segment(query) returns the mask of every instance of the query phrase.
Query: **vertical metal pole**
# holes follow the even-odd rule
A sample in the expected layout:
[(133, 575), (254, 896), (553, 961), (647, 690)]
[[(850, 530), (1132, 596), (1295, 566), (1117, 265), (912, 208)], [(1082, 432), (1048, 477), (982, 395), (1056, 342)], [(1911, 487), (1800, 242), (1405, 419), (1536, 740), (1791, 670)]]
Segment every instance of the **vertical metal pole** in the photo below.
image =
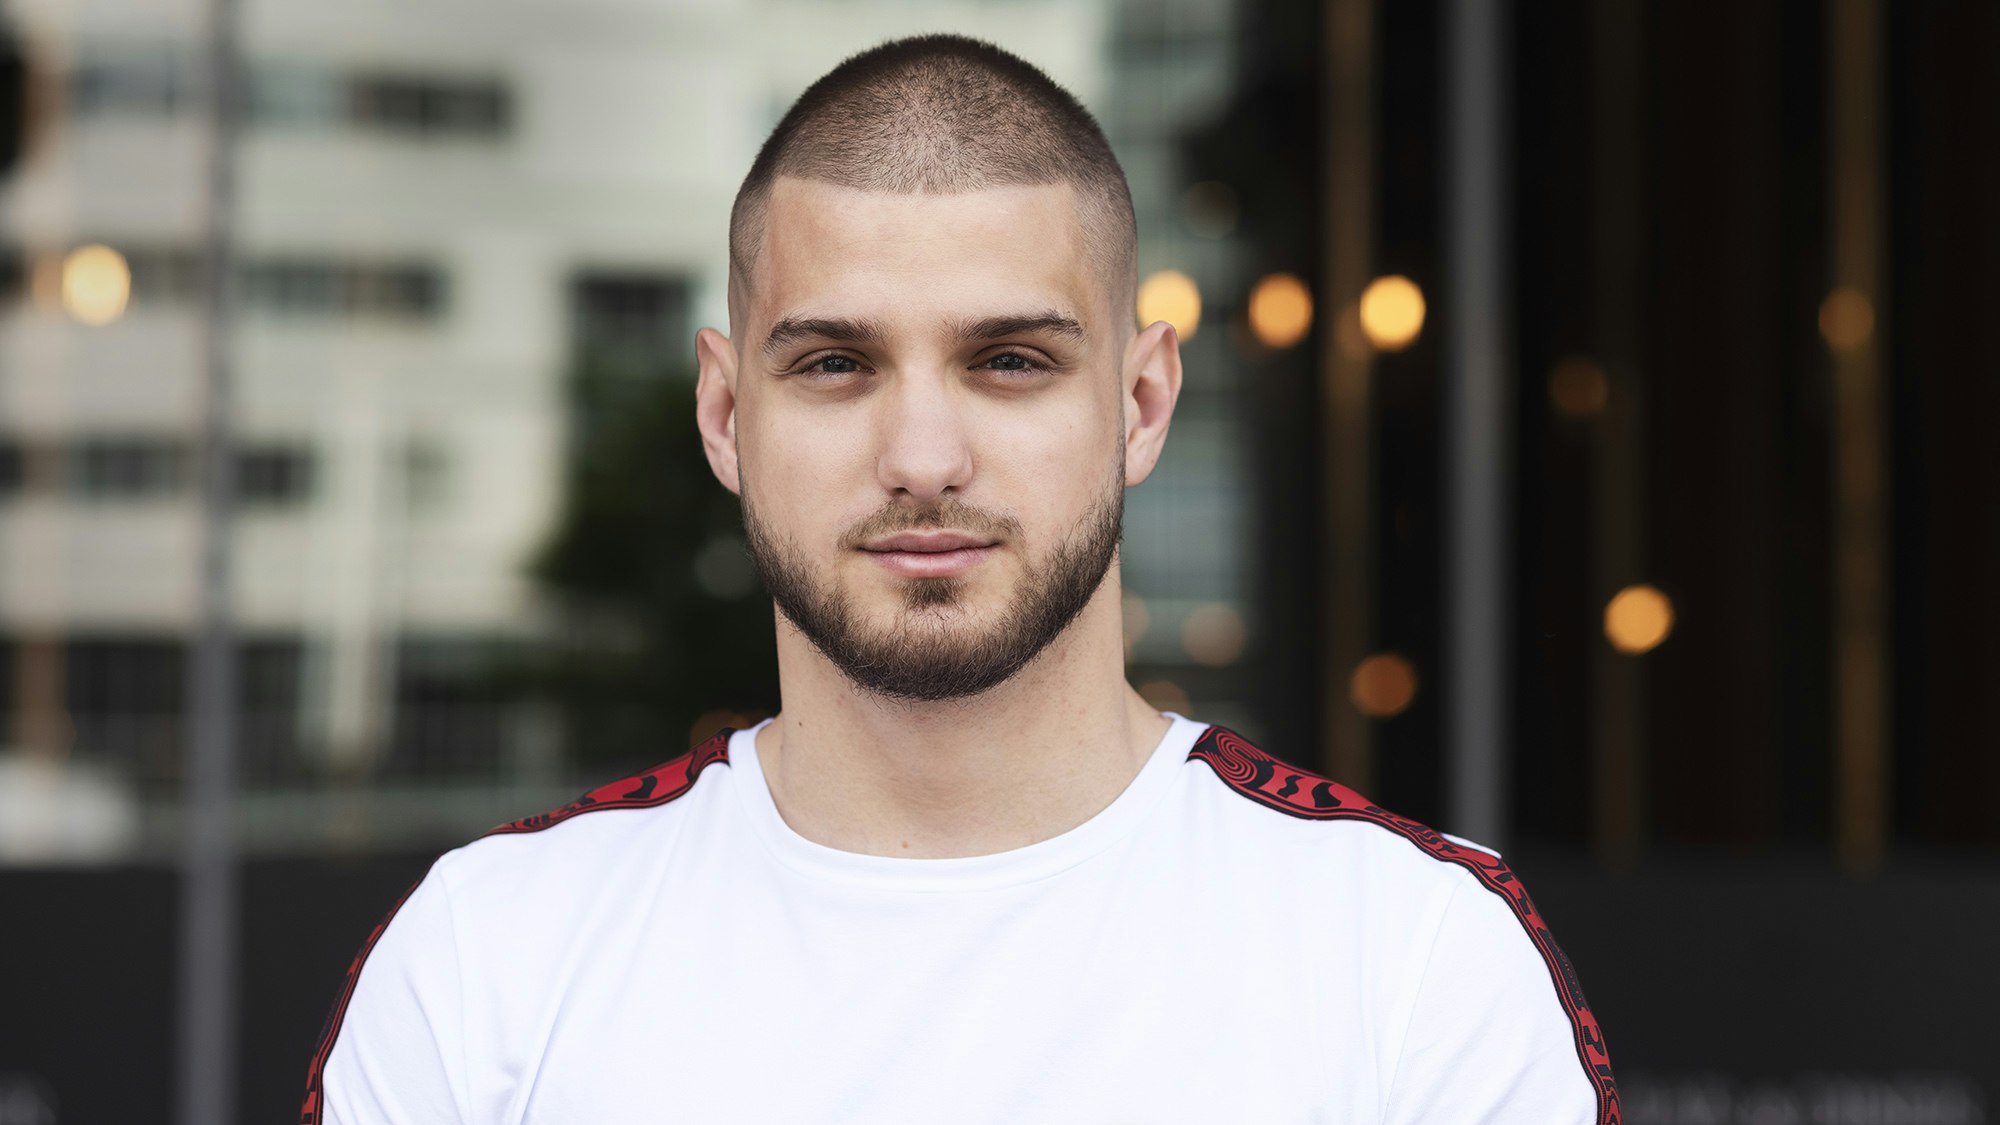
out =
[(205, 258), (205, 397), (200, 446), (200, 578), (184, 756), (183, 851), (178, 1013), (179, 1121), (184, 1125), (228, 1125), (234, 1120), (237, 933), (237, 843), (234, 830), (237, 717), (237, 663), (231, 618), (231, 535), (234, 500), (230, 334), (235, 264), (230, 228), (236, 187), (233, 161), (241, 98), (236, 0), (210, 0), (211, 138), (207, 252)]
[(1508, 359), (1510, 345), (1505, 288), (1507, 214), (1503, 146), (1506, 128), (1503, 6), (1495, 0), (1449, 0), (1444, 26), (1447, 313), (1444, 326), (1446, 351), (1447, 547), (1448, 754), (1446, 806), (1452, 830), (1496, 847), (1505, 844), (1508, 710), (1505, 698), (1507, 646), (1509, 442)]
[(1889, 774), (1888, 509), (1886, 402), (1882, 362), (1886, 321), (1883, 249), (1883, 10), (1878, 0), (1838, 0), (1829, 10), (1828, 98), (1831, 177), (1831, 269), (1833, 285), (1848, 298), (1844, 320), (1867, 319), (1864, 329), (1833, 327), (1835, 544), (1834, 575), (1836, 807), (1835, 830), (1839, 859), (1848, 870), (1862, 873), (1879, 865), (1887, 851)]
[(1329, 0), (1325, 7), (1323, 102), (1327, 133), (1322, 168), (1324, 223), (1322, 317), (1327, 318), (1320, 331), (1326, 562), (1322, 617), (1322, 760), (1336, 780), (1365, 792), (1371, 787), (1371, 727), (1349, 698), (1348, 679), (1369, 650), (1372, 632), (1373, 496), (1370, 413), (1371, 353), (1359, 331), (1356, 304), (1369, 279), (1373, 250), (1373, 0)]
[[(1593, 173), (1591, 183), (1593, 226), (1592, 281), (1596, 353), (1607, 383), (1607, 403), (1593, 430), (1591, 459), (1592, 593), (1600, 610), (1621, 587), (1640, 580), (1645, 558), (1646, 383), (1641, 338), (1646, 217), (1644, 163), (1644, 11), (1640, 0), (1602, 0), (1590, 8)], [(1596, 637), (1590, 644), (1593, 812), (1592, 833), (1595, 852), (1604, 863), (1622, 867), (1638, 860), (1646, 830), (1645, 795), (1647, 761), (1644, 664)]]

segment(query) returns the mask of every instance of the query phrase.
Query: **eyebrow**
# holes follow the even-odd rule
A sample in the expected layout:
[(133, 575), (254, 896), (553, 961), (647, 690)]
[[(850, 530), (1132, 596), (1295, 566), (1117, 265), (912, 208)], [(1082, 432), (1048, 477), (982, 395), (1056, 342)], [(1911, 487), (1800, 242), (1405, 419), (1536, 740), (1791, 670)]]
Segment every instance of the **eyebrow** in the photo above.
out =
[[(865, 319), (837, 317), (794, 317), (786, 316), (774, 323), (761, 348), (767, 356), (774, 355), (791, 345), (806, 340), (827, 340), (876, 345), (886, 336), (877, 322)], [(1054, 311), (1034, 314), (996, 316), (958, 322), (954, 331), (960, 340), (968, 342), (1031, 334), (1055, 335), (1080, 343), (1087, 342), (1087, 334), (1078, 320)]]
[(1029, 315), (997, 316), (961, 322), (957, 325), (957, 335), (963, 341), (987, 340), (1016, 335), (1041, 334), (1059, 336), (1081, 344), (1087, 341), (1087, 333), (1077, 320), (1054, 311), (1044, 313)]
[(810, 318), (789, 316), (780, 319), (773, 325), (761, 348), (766, 355), (774, 355), (786, 347), (803, 340), (818, 339), (867, 344), (876, 344), (885, 336), (879, 325), (871, 320), (847, 318)]

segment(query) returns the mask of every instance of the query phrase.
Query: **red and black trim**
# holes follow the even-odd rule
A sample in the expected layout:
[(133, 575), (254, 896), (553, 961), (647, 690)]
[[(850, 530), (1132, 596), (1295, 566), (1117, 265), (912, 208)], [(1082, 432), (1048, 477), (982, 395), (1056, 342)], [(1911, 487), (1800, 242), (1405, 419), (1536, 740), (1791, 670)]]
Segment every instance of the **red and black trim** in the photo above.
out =
[(689, 752), (636, 775), (598, 787), (570, 803), (549, 812), (534, 815), (496, 827), (484, 835), (520, 834), (543, 830), (582, 813), (608, 809), (656, 807), (679, 797), (690, 789), (704, 768), (717, 762), (727, 762), (730, 728), (724, 729)]
[[(692, 750), (641, 773), (596, 788), (557, 809), (497, 826), (480, 837), (538, 832), (583, 813), (609, 809), (657, 807), (673, 800), (689, 791), (707, 765), (728, 761), (729, 728), (724, 729)], [(308, 1083), (298, 1125), (320, 1125), (322, 1118), (322, 1076), (365, 961), (401, 907), (422, 881), (405, 891), (381, 922), (375, 926), (348, 968), (337, 1001), (324, 1024), (309, 1066)]]
[(1357, 793), (1330, 780), (1285, 764), (1224, 727), (1210, 726), (1190, 751), (1189, 758), (1207, 763), (1222, 781), (1250, 800), (1283, 813), (1308, 820), (1362, 820), (1402, 836), (1434, 858), (1459, 866), (1507, 902), (1547, 965), (1556, 993), (1571, 1023), (1578, 1058), (1597, 1095), (1599, 1125), (1619, 1125), (1622, 1119), (1618, 1093), (1599, 1024), (1590, 1010), (1573, 968), (1557, 944), (1519, 879), (1498, 856), (1454, 843), (1433, 829), (1380, 808)]

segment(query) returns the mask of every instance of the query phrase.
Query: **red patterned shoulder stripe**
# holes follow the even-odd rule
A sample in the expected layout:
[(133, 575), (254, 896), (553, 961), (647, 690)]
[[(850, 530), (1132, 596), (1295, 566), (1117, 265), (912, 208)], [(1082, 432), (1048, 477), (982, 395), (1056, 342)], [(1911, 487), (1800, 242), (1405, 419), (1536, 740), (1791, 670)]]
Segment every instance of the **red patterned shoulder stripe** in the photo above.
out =
[(619, 808), (654, 807), (671, 801), (689, 790), (703, 769), (718, 761), (727, 762), (729, 729), (725, 729), (689, 752), (636, 775), (597, 787), (577, 799), (556, 809), (504, 824), (489, 831), (486, 835), (519, 834), (543, 830), (582, 813)]
[(1189, 758), (1205, 762), (1228, 786), (1252, 801), (1286, 814), (1308, 820), (1362, 820), (1398, 834), (1434, 858), (1464, 868), (1486, 888), (1506, 901), (1547, 965), (1554, 988), (1571, 1024), (1578, 1058), (1597, 1095), (1599, 1125), (1618, 1125), (1622, 1120), (1619, 1098), (1600, 1026), (1590, 1010), (1575, 973), (1516, 874), (1498, 857), (1477, 849), (1458, 845), (1429, 827), (1380, 808), (1352, 790), (1330, 780), (1285, 764), (1226, 728), (1211, 726), (1190, 750)]
[[(733, 730), (726, 728), (692, 750), (641, 773), (592, 789), (576, 800), (553, 810), (503, 824), (488, 831), (483, 836), (531, 833), (544, 830), (580, 814), (610, 809), (656, 807), (686, 794), (707, 766), (728, 760), (728, 742)], [(384, 918), (372, 930), (348, 968), (337, 1000), (324, 1024), (309, 1066), (308, 1083), (298, 1125), (320, 1125), (322, 1118), (322, 1076), (365, 961), (401, 907), (422, 879), (404, 892)]]

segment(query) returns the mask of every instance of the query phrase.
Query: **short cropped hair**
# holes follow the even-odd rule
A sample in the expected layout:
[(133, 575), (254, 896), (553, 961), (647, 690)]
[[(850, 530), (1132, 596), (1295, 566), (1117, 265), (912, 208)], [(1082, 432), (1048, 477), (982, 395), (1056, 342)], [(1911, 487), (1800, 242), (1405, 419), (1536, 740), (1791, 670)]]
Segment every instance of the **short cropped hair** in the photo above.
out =
[(1098, 123), (1077, 99), (1028, 62), (989, 43), (957, 35), (935, 34), (893, 40), (849, 57), (810, 86), (784, 115), (760, 150), (733, 203), (730, 228), (732, 288), (748, 275), (762, 242), (768, 195), (777, 176), (788, 176), (866, 190), (906, 194), (953, 194), (992, 187), (1069, 184), (1078, 196), (1087, 254), (1104, 270), (1114, 300), (1128, 307), (1136, 278), (1136, 223), (1125, 177)]

